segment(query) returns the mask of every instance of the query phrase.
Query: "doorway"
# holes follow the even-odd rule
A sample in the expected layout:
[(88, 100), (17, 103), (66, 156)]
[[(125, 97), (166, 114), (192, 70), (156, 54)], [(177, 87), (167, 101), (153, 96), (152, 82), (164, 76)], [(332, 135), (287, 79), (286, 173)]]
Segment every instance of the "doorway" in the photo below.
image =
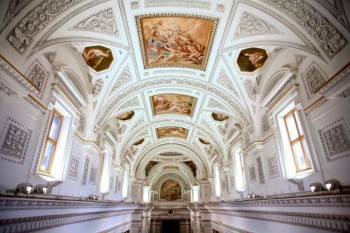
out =
[(162, 226), (161, 224), (162, 233), (180, 233), (180, 221), (178, 220), (162, 220)]

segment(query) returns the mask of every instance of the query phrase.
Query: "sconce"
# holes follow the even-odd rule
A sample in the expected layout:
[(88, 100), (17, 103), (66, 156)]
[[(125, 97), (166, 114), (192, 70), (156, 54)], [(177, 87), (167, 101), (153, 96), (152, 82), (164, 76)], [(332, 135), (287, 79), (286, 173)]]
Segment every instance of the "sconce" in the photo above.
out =
[(256, 194), (252, 193), (253, 194), (249, 194), (248, 197), (249, 198), (259, 198), (260, 196)]
[(101, 198), (96, 195), (92, 194), (90, 194), (88, 198), (90, 200), (100, 200)]
[(315, 183), (310, 184), (310, 187), (309, 185), (311, 192), (316, 192), (323, 191), (324, 189), (323, 185), (322, 184), (318, 182), (313, 182)]
[(34, 193), (39, 194), (47, 194), (48, 190), (48, 187), (45, 185), (39, 185), (41, 184), (37, 185), (34, 187)]
[(332, 191), (338, 189), (341, 191), (343, 191), (343, 188), (339, 181), (335, 179), (331, 179), (326, 181), (324, 187), (325, 185), (325, 187), (328, 191)]
[(15, 194), (20, 193), (25, 194), (29, 194), (33, 192), (33, 186), (29, 183), (20, 183), (22, 184), (18, 184), (14, 193)]

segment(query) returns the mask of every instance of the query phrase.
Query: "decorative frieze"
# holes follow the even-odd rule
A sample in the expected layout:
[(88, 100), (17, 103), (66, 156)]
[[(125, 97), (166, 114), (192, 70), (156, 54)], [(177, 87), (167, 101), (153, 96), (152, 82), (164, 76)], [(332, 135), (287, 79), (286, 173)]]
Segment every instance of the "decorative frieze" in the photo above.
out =
[(112, 91), (113, 92), (120, 88), (122, 86), (126, 84), (132, 80), (131, 77), (129, 67), (126, 67), (116, 81), (113, 86)]
[(9, 96), (15, 96), (18, 94), (15, 92), (2, 82), (0, 80), (0, 91), (1, 91), (8, 95)]
[(215, 108), (224, 110), (228, 111), (228, 109), (218, 101), (212, 98), (211, 98), (208, 103), (208, 107), (211, 108)]
[(350, 156), (350, 133), (344, 118), (341, 118), (336, 121), (318, 130), (320, 138), (326, 158), (328, 162), (345, 157)]
[(232, 39), (245, 37), (252, 36), (260, 35), (273, 34), (281, 34), (281, 33), (276, 27), (262, 19), (261, 18), (247, 12), (243, 12), (239, 23), (236, 31)]
[(207, 9), (208, 11), (211, 7), (211, 1), (199, 0), (147, 0), (145, 1), (145, 5), (148, 9), (148, 7), (177, 7), (194, 8)]
[(112, 8), (108, 8), (89, 16), (81, 21), (75, 25), (70, 30), (90, 31), (93, 32), (111, 35), (119, 36), (119, 31), (117, 26), (116, 21)]
[(222, 70), (219, 75), (218, 79), (217, 80), (218, 84), (225, 88), (229, 89), (237, 99), (239, 99), (239, 95), (235, 88), (234, 88), (233, 84), (229, 78), (227, 74), (224, 70)]
[(33, 130), (30, 129), (20, 123), (13, 118), (9, 117), (6, 122), (6, 123), (2, 132), (0, 144), (0, 153), (1, 159), (18, 164), (23, 165), (25, 160), (28, 149), (29, 143), (30, 142)]
[(10, 33), (7, 38), (9, 42), (18, 52), (22, 54), (26, 51), (33, 41), (36, 35), (40, 33), (48, 24), (54, 20), (59, 16), (64, 13), (72, 7), (86, 0), (47, 0), (42, 2), (35, 7), (28, 13), (22, 19), (15, 27)]
[(308, 2), (304, 1), (294, 0), (283, 0), (279, 1), (273, 0), (261, 0), (287, 15), (296, 22), (307, 31), (309, 35), (313, 36), (323, 50), (329, 58), (334, 57), (341, 49), (345, 47), (348, 42), (346, 38), (342, 35), (340, 31), (330, 23), (328, 19), (321, 14), (312, 6)]

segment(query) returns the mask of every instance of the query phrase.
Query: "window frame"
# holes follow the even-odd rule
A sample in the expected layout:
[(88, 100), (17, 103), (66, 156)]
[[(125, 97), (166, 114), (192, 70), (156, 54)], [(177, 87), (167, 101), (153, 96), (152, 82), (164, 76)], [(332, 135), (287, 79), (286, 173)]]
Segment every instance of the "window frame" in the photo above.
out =
[[(52, 165), (54, 160), (55, 152), (56, 154), (56, 149), (59, 139), (63, 121), (64, 121), (64, 117), (57, 109), (53, 109), (53, 112), (51, 118), (50, 127), (45, 138), (45, 145), (41, 155), (39, 164), (38, 169), (41, 173), (42, 172), (46, 174), (51, 174)], [(44, 159), (45, 151), (46, 153), (47, 146), (49, 142), (53, 144), (53, 147), (49, 162), (48, 169), (46, 170), (41, 169), (42, 164)], [(60, 119), (60, 123), (59, 124), (57, 133), (56, 140), (50, 138), (50, 133), (53, 126), (54, 119), (55, 115), (58, 115)]]
[[(298, 108), (294, 107), (284, 115), (283, 116), (284, 124), (286, 128), (288, 139), (292, 154), (296, 171), (297, 173), (300, 172), (306, 171), (312, 169), (309, 162), (304, 146), (305, 140), (305, 135), (300, 133), (303, 131), (299, 127), (295, 114), (297, 114), (297, 109)], [(299, 142), (302, 150), (303, 156), (304, 161), (306, 165), (306, 169), (300, 169), (299, 163), (297, 161), (296, 155), (295, 155), (293, 146)], [(289, 129), (289, 125), (287, 122), (287, 118), (291, 116), (290, 115), (293, 117), (293, 121), (298, 134), (298, 137), (292, 140), (291, 137)], [(299, 122), (301, 121), (299, 118)]]

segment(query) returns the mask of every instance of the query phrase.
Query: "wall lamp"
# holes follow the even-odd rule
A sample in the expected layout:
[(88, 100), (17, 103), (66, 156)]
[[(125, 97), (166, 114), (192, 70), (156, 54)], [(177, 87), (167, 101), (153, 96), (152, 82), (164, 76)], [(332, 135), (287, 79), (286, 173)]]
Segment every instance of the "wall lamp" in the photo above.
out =
[(16, 196), (18, 193), (25, 194), (29, 194), (33, 192), (33, 186), (29, 183), (21, 183), (17, 185), (15, 189), (7, 189), (6, 192), (9, 193), (14, 193)]
[(34, 193), (39, 194), (47, 194), (48, 190), (48, 187), (45, 185), (44, 185), (38, 184), (40, 185), (36, 185), (34, 188)]
[(256, 194), (252, 193), (253, 194), (249, 194), (248, 197), (249, 198), (259, 198), (260, 196)]
[(326, 181), (324, 187), (325, 185), (325, 188), (329, 191), (331, 191), (339, 189), (341, 191), (343, 191), (343, 188), (341, 184), (338, 180), (334, 179), (331, 179)]
[(92, 194), (90, 194), (88, 198), (88, 200), (100, 200), (101, 198), (99, 196)]
[(318, 182), (313, 182), (315, 183), (310, 184), (310, 187), (309, 185), (311, 192), (316, 192), (323, 191), (324, 189), (323, 185), (322, 184)]

